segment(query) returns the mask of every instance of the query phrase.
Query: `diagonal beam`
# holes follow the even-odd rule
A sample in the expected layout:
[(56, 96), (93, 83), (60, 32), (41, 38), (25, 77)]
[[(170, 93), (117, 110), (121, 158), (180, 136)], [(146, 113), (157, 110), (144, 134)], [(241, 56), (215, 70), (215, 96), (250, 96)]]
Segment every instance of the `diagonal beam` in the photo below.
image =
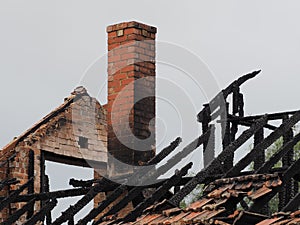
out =
[[(189, 169), (192, 167), (193, 163), (191, 162), (185, 166), (179, 171), (175, 173), (172, 177), (166, 180), (150, 197), (146, 199), (142, 202), (132, 211), (126, 216), (123, 218), (113, 222), (110, 224), (115, 224), (122, 221), (124, 223), (130, 222), (135, 220), (138, 216), (140, 216), (145, 209), (160, 199), (168, 192), (170, 188), (178, 184), (182, 178), (182, 177), (186, 175)], [(100, 219), (94, 222), (93, 225), (98, 225), (102, 222), (101, 217)]]
[[(148, 198), (146, 199), (141, 203), (129, 214), (122, 220), (125, 222), (129, 222), (134, 221), (137, 217), (141, 215), (143, 211), (144, 210), (148, 207), (153, 204), (164, 196), (164, 194), (168, 192), (170, 188), (178, 184), (182, 177), (186, 175), (189, 169), (192, 167), (193, 163), (189, 163), (178, 172), (174, 172), (176, 173), (170, 178), (161, 186)], [(97, 223), (94, 224), (97, 225)]]
[[(233, 93), (234, 89), (240, 86), (248, 80), (253, 78), (261, 72), (261, 70), (257, 70), (259, 71), (254, 71), (251, 73), (244, 75), (238, 79), (233, 82), (227, 87), (222, 91), (217, 94), (208, 104), (209, 104), (210, 110), (213, 113), (220, 105), (220, 101), (222, 101), (222, 102), (226, 99), (229, 94)], [(205, 113), (205, 109), (201, 110), (197, 116), (199, 122), (201, 122), (203, 121), (203, 117)]]
[(299, 159), (293, 163), (282, 175), (282, 185), (273, 189), (269, 194), (263, 197), (257, 201), (251, 206), (250, 211), (253, 212), (259, 212), (259, 210), (269, 202), (277, 193), (283, 189), (284, 185), (285, 184), (293, 177), (300, 172), (299, 167), (300, 169), (300, 159)]
[(13, 202), (19, 197), (20, 193), (21, 193), (33, 182), (33, 178), (31, 178), (28, 182), (21, 186), (11, 194), (0, 202), (0, 211), (4, 208), (9, 204)]
[(0, 224), (1, 225), (11, 225), (15, 222), (25, 213), (31, 209), (33, 204), (34, 204), (35, 200), (36, 199), (33, 199), (28, 202), (28, 203), (18, 210), (11, 215), (10, 215), (8, 219)]
[[(185, 148), (170, 159), (163, 165), (156, 170), (153, 166), (149, 172), (149, 170), (145, 170), (141, 172), (142, 177), (140, 175), (136, 183), (142, 185), (145, 180), (158, 178), (162, 174), (163, 174), (179, 162), (193, 151), (203, 144), (205, 140), (209, 138), (210, 134), (214, 128), (210, 128), (207, 132), (196, 139), (191, 143), (185, 147)], [(119, 197), (123, 192), (118, 195), (114, 193), (118, 191), (118, 187), (112, 194), (108, 196), (106, 200), (100, 203), (98, 207), (93, 209), (89, 214), (77, 223), (77, 225), (84, 225), (93, 219), (103, 211), (107, 207)], [(115, 214), (128, 204), (131, 201), (142, 192), (143, 188), (142, 186), (136, 186), (128, 192), (128, 194), (118, 203), (114, 206), (103, 216), (100, 219), (108, 215)], [(124, 187), (122, 184), (119, 188)]]
[(251, 163), (259, 151), (263, 151), (270, 146), (278, 139), (291, 129), (300, 119), (300, 111), (296, 113), (291, 117), (283, 123), (274, 131), (261, 142), (255, 146), (252, 150), (233, 167), (223, 176), (225, 177), (231, 177), (236, 176), (245, 168)]
[(281, 210), (284, 212), (294, 211), (296, 208), (297, 210), (300, 205), (300, 193), (299, 193)]
[(300, 133), (299, 133), (291, 140), (282, 146), (276, 153), (272, 155), (270, 159), (263, 164), (260, 168), (256, 170), (255, 174), (260, 174), (267, 173), (279, 160), (295, 146), (300, 140)]
[(184, 197), (192, 191), (199, 183), (203, 183), (204, 180), (208, 177), (214, 174), (216, 170), (220, 168), (222, 166), (222, 162), (226, 159), (228, 155), (232, 154), (241, 146), (251, 137), (267, 123), (267, 115), (266, 115), (261, 118), (255, 121), (250, 128), (246, 130), (234, 141), (219, 154), (216, 159), (213, 160), (207, 167), (203, 169), (192, 179), (178, 192), (168, 201), (175, 206), (178, 206)]
[(214, 127), (210, 126), (209, 130), (203, 135), (196, 139), (188, 145), (181, 151), (179, 152), (165, 163), (165, 164), (161, 166), (157, 169), (154, 168), (146, 174), (146, 172), (142, 179), (138, 182), (141, 185), (132, 189), (119, 203), (112, 207), (112, 208), (109, 212), (105, 214), (105, 216), (115, 214), (121, 210), (123, 208), (136, 197), (138, 196), (138, 194), (142, 192), (143, 188), (142, 186), (143, 182), (147, 182), (147, 180), (153, 180), (164, 174), (177, 164), (184, 158), (196, 149), (205, 142), (205, 140), (209, 139), (211, 133), (214, 133)]
[(35, 225), (36, 223), (44, 220), (47, 213), (52, 211), (51, 210), (57, 205), (57, 200), (55, 199), (47, 203), (47, 205), (46, 205), (38, 212), (23, 224), (24, 225)]
[[(73, 218), (73, 216), (77, 213), (90, 201), (100, 192), (101, 192), (101, 188), (98, 188), (102, 185), (100, 184), (101, 183), (97, 184), (84, 196), (73, 206), (70, 206), (67, 210), (62, 213), (62, 215), (53, 222), (52, 225), (58, 225), (69, 220)], [(147, 163), (149, 165), (154, 162), (158, 162), (171, 152), (180, 144), (181, 140), (182, 139), (178, 138), (176, 140), (172, 142), (169, 146), (162, 150), (161, 153), (156, 156), (151, 160)], [(108, 199), (98, 206), (98, 210), (106, 207), (116, 200), (126, 189), (126, 185), (121, 185), (107, 198)], [(92, 210), (89, 214), (88, 216), (95, 213), (96, 212)]]

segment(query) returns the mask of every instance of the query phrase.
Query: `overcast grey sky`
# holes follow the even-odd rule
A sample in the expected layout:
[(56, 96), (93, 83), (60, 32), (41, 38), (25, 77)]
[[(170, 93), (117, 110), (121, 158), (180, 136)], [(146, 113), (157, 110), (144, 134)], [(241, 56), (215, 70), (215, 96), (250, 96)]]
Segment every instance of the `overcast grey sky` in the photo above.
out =
[(299, 105), (295, 100), (299, 81), (300, 30), (299, 26), (300, 16), (299, 12), (300, 4), (297, 0), (291, 1), (214, 1), (131, 1), (41, 1), (29, 0), (25, 1), (1, 0), (0, 11), (0, 25), (1, 29), (0, 42), (0, 70), (2, 86), (0, 90), (2, 101), (0, 123), (1, 130), (0, 145), (4, 145), (62, 102), (63, 98), (67, 96), (79, 82), (82, 75), (91, 62), (106, 52), (106, 26), (117, 22), (135, 20), (156, 26), (158, 30), (157, 40), (175, 43), (195, 53), (207, 64), (214, 74), (221, 87), (223, 87), (242, 74), (257, 69), (263, 69), (262, 74), (256, 79), (248, 83), (244, 89), (247, 94), (246, 99), (246, 111), (251, 114), (264, 112), (297, 109)]
[[(106, 53), (106, 26), (115, 23), (134, 20), (158, 27), (157, 41), (171, 43), (194, 53), (210, 68), (221, 89), (242, 74), (261, 68), (263, 72), (254, 80), (247, 83), (243, 89), (246, 99), (246, 113), (251, 114), (300, 109), (296, 96), (300, 81), (300, 68), (299, 64), (300, 52), (300, 4), (298, 0), (254, 0), (240, 1), (236, 0), (220, 1), (213, 0), (205, 1), (198, 0), (188, 1), (171, 0), (157, 1), (108, 1), (92, 0), (88, 1), (68, 0), (50, 1), (28, 0), (24, 1), (8, 0), (0, 0), (0, 68), (1, 84), (0, 93), (2, 98), (0, 124), (1, 129), (0, 146), (7, 144), (13, 137), (17, 136), (60, 104), (80, 82), (82, 75), (94, 60)], [(176, 134), (177, 130), (167, 128), (167, 133), (172, 133), (165, 138), (167, 144)], [(195, 111), (185, 111), (182, 116), (189, 117), (196, 123)], [(158, 64), (159, 76), (168, 77), (167, 69)], [(196, 107), (200, 107), (206, 101), (195, 95)], [(105, 74), (99, 71), (99, 86), (105, 82)], [(161, 108), (157, 110), (161, 114), (172, 115)], [(182, 88), (190, 89), (187, 82)], [(166, 119), (167, 127), (173, 122)], [(194, 137), (192, 133), (182, 135)]]

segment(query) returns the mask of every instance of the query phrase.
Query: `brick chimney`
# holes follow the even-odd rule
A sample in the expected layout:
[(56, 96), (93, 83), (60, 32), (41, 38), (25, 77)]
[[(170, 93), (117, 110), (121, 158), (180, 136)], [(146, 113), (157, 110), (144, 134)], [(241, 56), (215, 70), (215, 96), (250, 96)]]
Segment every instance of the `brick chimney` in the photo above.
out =
[[(126, 22), (113, 25), (107, 27), (108, 39), (108, 97), (107, 114), (108, 136), (108, 151), (112, 157), (109, 156), (109, 175), (116, 176), (127, 174), (133, 172), (132, 165), (141, 165), (149, 160), (155, 153), (155, 50), (155, 40), (156, 28), (151, 26), (136, 22)], [(114, 159), (120, 160), (121, 164)]]

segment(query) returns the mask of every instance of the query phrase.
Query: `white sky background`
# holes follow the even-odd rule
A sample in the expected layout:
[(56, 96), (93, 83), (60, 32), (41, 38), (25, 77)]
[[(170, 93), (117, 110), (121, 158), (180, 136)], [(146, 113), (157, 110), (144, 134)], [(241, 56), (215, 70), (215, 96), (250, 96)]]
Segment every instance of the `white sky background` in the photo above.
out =
[[(300, 68), (299, 64), (300, 52), (300, 4), (298, 0), (279, 1), (275, 0), (221, 1), (212, 0), (208, 1), (195, 0), (191, 1), (166, 0), (162, 1), (104, 1), (94, 0), (86, 1), (68, 0), (38, 1), (30, 0), (24, 1), (0, 0), (0, 65), (1, 89), (0, 146), (7, 144), (13, 137), (17, 136), (63, 102), (63, 98), (70, 95), (71, 91), (78, 85), (83, 74), (94, 60), (106, 53), (106, 26), (115, 23), (134, 20), (158, 27), (157, 40), (176, 44), (194, 53), (210, 68), (221, 90), (242, 74), (261, 68), (263, 72), (255, 79), (243, 86), (246, 113), (250, 115), (260, 113), (300, 109), (297, 97), (300, 80)], [(180, 117), (189, 118), (189, 122), (194, 121), (192, 130), (181, 135), (173, 113), (162, 107), (158, 109), (159, 116), (165, 119), (167, 135), (163, 141), (167, 144), (177, 136), (182, 136), (187, 142), (198, 136), (194, 129), (199, 129), (196, 119), (196, 112), (200, 111), (202, 104), (207, 102), (203, 96), (193, 96), (197, 111), (185, 110)], [(157, 77), (173, 76), (172, 81), (181, 83), (181, 88), (194, 93), (188, 82), (182, 83), (177, 72), (158, 64)], [(105, 74), (99, 71), (99, 86), (105, 84)], [(169, 94), (159, 84), (160, 93)], [(184, 107), (180, 101), (178, 108)]]

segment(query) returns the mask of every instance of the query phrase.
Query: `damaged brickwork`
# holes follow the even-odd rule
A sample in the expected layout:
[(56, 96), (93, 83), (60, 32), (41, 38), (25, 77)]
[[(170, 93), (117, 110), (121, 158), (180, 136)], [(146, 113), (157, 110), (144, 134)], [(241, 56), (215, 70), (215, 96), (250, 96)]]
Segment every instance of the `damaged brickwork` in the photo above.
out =
[[(102, 224), (213, 224), (228, 225), (299, 224), (299, 214), (300, 198), (298, 183), (300, 179), (300, 160), (295, 157), (294, 147), (300, 140), (300, 135), (292, 128), (300, 122), (300, 110), (247, 116), (244, 108), (245, 96), (242, 92), (242, 85), (255, 78), (262, 71), (256, 71), (242, 76), (223, 89), (209, 102), (202, 109), (197, 116), (202, 133), (186, 146), (179, 148), (182, 140), (179, 136), (166, 147), (156, 153), (155, 142), (155, 127), (153, 123), (149, 123), (155, 116), (155, 43), (156, 28), (136, 22), (129, 22), (108, 26), (108, 105), (102, 105), (94, 98), (90, 97), (84, 87), (79, 87), (67, 98), (61, 106), (49, 114), (27, 131), (2, 149), (0, 156), (0, 219), (1, 225), (18, 223), (28, 225), (40, 224), (59, 225), (64, 223), (80, 225), (86, 225), (92, 221), (93, 225)], [(87, 166), (96, 165), (94, 180), (70, 180), (71, 189), (49, 191), (48, 177), (45, 173), (45, 159), (73, 165)], [(113, 117), (118, 118), (116, 125), (117, 132), (121, 132), (121, 137), (128, 132), (123, 125), (129, 121), (130, 128), (135, 136), (145, 140), (154, 131), (154, 135), (146, 145), (148, 152), (141, 154), (135, 151), (136, 144), (130, 134), (126, 140), (131, 146), (125, 146), (116, 139), (116, 134), (113, 129)], [(194, 151), (203, 151), (204, 168), (187, 177), (193, 165), (190, 161), (185, 166), (179, 163)], [(51, 211), (56, 207), (58, 199), (79, 196), (81, 197), (74, 205), (70, 205), (58, 218), (51, 218)], [(149, 167), (138, 172), (133, 170), (122, 170), (109, 160), (110, 154), (132, 165), (145, 165)], [(180, 208), (180, 204), (199, 184), (205, 187), (200, 197), (186, 208)], [(74, 218), (81, 209), (92, 200), (95, 207), (86, 215), (75, 222)], [(266, 150), (280, 138), (284, 139), (283, 144), (270, 158), (266, 158)], [(236, 153), (244, 144), (250, 142), (254, 145), (246, 153), (235, 162)], [(277, 195), (279, 203), (276, 214), (271, 214), (269, 206), (270, 200)], [(217, 154), (216, 138), (218, 130), (215, 126), (220, 126), (222, 138), (221, 151)], [(142, 88), (152, 97), (134, 104)], [(168, 173), (177, 165), (181, 165), (169, 179), (160, 179), (161, 175)], [(146, 78), (144, 83), (127, 86), (138, 78)], [(113, 110), (115, 101), (121, 101), (116, 111)], [(116, 100), (123, 89), (127, 90), (125, 95)], [(133, 186), (127, 180), (135, 180), (138, 186)], [(157, 180), (152, 184), (145, 184), (148, 179)], [(275, 163), (282, 161), (282, 166), (274, 168)], [(137, 41), (142, 43), (132, 46)], [(143, 43), (150, 40), (150, 44)]]

